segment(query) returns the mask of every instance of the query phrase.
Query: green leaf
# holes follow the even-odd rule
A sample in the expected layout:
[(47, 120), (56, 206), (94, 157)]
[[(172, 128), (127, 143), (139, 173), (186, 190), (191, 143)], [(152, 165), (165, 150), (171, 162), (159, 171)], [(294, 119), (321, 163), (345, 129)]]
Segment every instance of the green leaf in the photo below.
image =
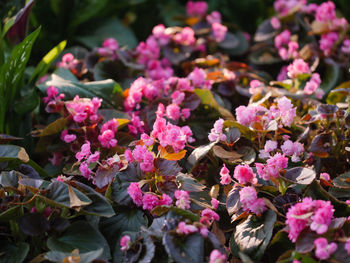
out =
[(238, 257), (240, 252), (241, 252), (251, 257), (254, 261), (259, 261), (268, 245), (272, 236), (273, 231), (273, 227), (277, 217), (275, 213), (271, 210), (267, 210), (259, 219), (255, 215), (251, 215), (245, 220), (239, 224), (237, 226), (232, 236), (230, 243), (231, 252)]
[(66, 126), (68, 119), (62, 117), (52, 122), (42, 130), (39, 136), (48, 136), (60, 133)]
[(84, 221), (77, 221), (68, 227), (64, 233), (59, 237), (55, 237), (53, 236), (48, 239), (47, 245), (50, 250), (69, 253), (75, 249), (79, 249), (80, 252), (85, 253), (95, 251), (103, 247), (102, 259), (108, 260), (111, 258), (110, 251), (109, 247), (107, 242), (103, 236), (98, 230), (94, 228), (88, 223)]
[(202, 145), (196, 148), (190, 155), (187, 160), (192, 166), (195, 166), (200, 160), (206, 156), (206, 155), (212, 148), (217, 142), (213, 142), (207, 145)]
[(218, 46), (225, 52), (230, 55), (235, 56), (239, 56), (244, 54), (248, 49), (249, 45), (247, 40), (241, 31), (238, 31), (234, 33), (227, 32), (226, 37), (223, 41), (218, 43)]
[(209, 106), (215, 109), (218, 109), (219, 107), (219, 106), (214, 97), (211, 91), (207, 89), (195, 89), (195, 94), (199, 96), (201, 100), (201, 103)]
[(26, 163), (29, 161), (29, 157), (24, 148), (14, 145), (0, 145), (0, 162), (15, 160), (19, 160), (25, 163)]
[(295, 168), (288, 169), (284, 176), (282, 178), (292, 183), (302, 184), (305, 185), (309, 185), (316, 177), (316, 172), (313, 170), (308, 168), (302, 167), (293, 167)]
[(185, 191), (194, 192), (199, 192), (203, 191), (206, 187), (206, 186), (197, 181), (191, 174), (187, 174), (179, 173), (176, 177), (176, 182), (179, 188)]
[[(71, 201), (70, 198), (68, 186), (66, 183), (65, 183), (57, 181), (53, 182), (46, 188), (47, 192), (45, 195), (39, 195), (40, 199), (41, 198), (47, 203), (53, 206), (63, 207), (70, 208)], [(87, 203), (86, 205), (92, 204), (92, 200), (84, 194), (78, 190), (74, 188), (72, 188), (74, 192), (75, 195), (83, 202)]]
[(119, 204), (127, 206), (129, 206), (133, 204), (133, 202), (128, 193), (127, 190), (131, 182), (138, 182), (142, 180), (143, 179), (145, 175), (144, 174), (136, 163), (133, 163), (128, 165), (127, 169), (117, 173), (115, 180), (113, 181), (111, 186), (112, 188), (112, 194), (113, 200)]
[(8, 243), (4, 243), (6, 242), (5, 240), (7, 239), (3, 239), (0, 243), (1, 244), (0, 249), (0, 261), (3, 263), (20, 263), (24, 262), (29, 251), (29, 245), (26, 243), (22, 242), (16, 245)]
[[(74, 80), (67, 71), (62, 69), (56, 73), (56, 70), (46, 82), (42, 84), (38, 84), (37, 87), (45, 94), (47, 87), (52, 86), (56, 87), (60, 93), (64, 93), (66, 95), (65, 99), (73, 99), (77, 94), (82, 98), (89, 98), (98, 97), (103, 99), (102, 104), (106, 107), (114, 108), (118, 106), (121, 107), (116, 102), (114, 98), (117, 94), (115, 93), (120, 93), (121, 89), (119, 85), (115, 81), (108, 79), (108, 80), (88, 82), (84, 83)], [(62, 75), (64, 74), (70, 78), (63, 78)], [(56, 74), (59, 73), (60, 75)]]
[(322, 77), (322, 82), (320, 86), (324, 91), (326, 95), (333, 89), (335, 88), (338, 83), (338, 82), (341, 77), (341, 69), (340, 65), (331, 59), (329, 58), (327, 58), (326, 60), (325, 58), (326, 70)]
[(194, 222), (200, 220), (200, 217), (197, 215), (188, 210), (185, 210), (177, 207), (169, 206), (157, 206), (150, 212), (155, 215), (160, 216), (170, 211), (171, 211), (175, 214), (183, 217), (189, 219)]
[(0, 222), (10, 222), (8, 221), (12, 220), (16, 219), (20, 217), (20, 208), (19, 204), (8, 209), (1, 213), (0, 214)]
[(192, 234), (185, 237), (185, 240), (181, 240), (179, 237), (172, 234), (168, 232), (163, 237), (163, 244), (167, 252), (175, 262), (201, 263), (204, 262), (204, 240), (202, 236), (198, 233)]
[(105, 20), (99, 27), (92, 31), (87, 35), (81, 36), (77, 36), (76, 39), (91, 49), (97, 46), (100, 46), (104, 40), (104, 39), (109, 38), (115, 38), (118, 42), (120, 46), (128, 46), (129, 48), (133, 48), (137, 46), (137, 40), (132, 30), (122, 24), (119, 19), (115, 17), (110, 18)]
[(79, 190), (85, 194), (88, 198), (92, 200), (92, 204), (83, 207), (81, 211), (86, 211), (87, 214), (106, 217), (111, 217), (116, 214), (115, 213), (111, 205), (105, 197), (90, 187), (84, 184), (77, 181), (75, 181), (76, 187)]
[(112, 249), (113, 247), (113, 254), (114, 262), (121, 262), (122, 254), (120, 247), (120, 241), (123, 232), (128, 231), (132, 231), (137, 232), (141, 230), (141, 226), (147, 226), (148, 222), (146, 215), (142, 211), (137, 209), (123, 208), (119, 208), (115, 216), (108, 218), (101, 218), (100, 224), (99, 228), (101, 232), (105, 237), (109, 244)]
[(40, 99), (35, 90), (36, 89), (32, 89), (22, 97), (21, 96), (20, 100), (15, 102), (14, 105), (14, 110), (17, 114), (21, 115), (32, 112), (39, 104), (40, 103)]
[(42, 59), (35, 69), (29, 81), (30, 84), (34, 79), (38, 79), (46, 74), (49, 69), (51, 65), (58, 57), (64, 49), (66, 47), (67, 41), (65, 40), (61, 42), (47, 53)]
[(85, 1), (87, 0), (82, 0), (78, 2), (77, 3), (77, 7), (75, 8), (75, 12), (73, 13), (71, 21), (70, 26), (75, 28), (76, 27), (85, 22), (89, 20), (100, 13), (107, 4), (109, 0), (91, 0)]
[(38, 28), (13, 49), (10, 57), (5, 64), (1, 66), (0, 73), (0, 132), (3, 132), (4, 127), (7, 108), (13, 102), (15, 98), (18, 93), (18, 87), (24, 75), (24, 71), (30, 55), (33, 44), (40, 32), (40, 28)]
[(86, 253), (75, 253), (73, 252), (71, 253), (55, 251), (50, 251), (46, 253), (45, 258), (50, 261), (60, 263), (65, 261), (63, 260), (69, 257), (79, 256), (80, 260), (79, 262), (92, 262), (97, 259), (101, 256), (103, 252), (103, 248), (99, 248), (101, 249), (94, 250)]

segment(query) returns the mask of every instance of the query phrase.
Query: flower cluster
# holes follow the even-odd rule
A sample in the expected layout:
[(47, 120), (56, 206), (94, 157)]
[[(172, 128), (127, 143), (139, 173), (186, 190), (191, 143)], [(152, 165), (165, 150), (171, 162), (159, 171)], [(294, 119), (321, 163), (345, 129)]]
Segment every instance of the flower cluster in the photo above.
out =
[(326, 233), (333, 217), (334, 209), (330, 202), (331, 201), (316, 200), (306, 197), (301, 202), (296, 204), (290, 208), (287, 213), (287, 218), (286, 222), (289, 227), (289, 237), (292, 242), (296, 242), (299, 235), (305, 228), (310, 227), (310, 229), (320, 235)]

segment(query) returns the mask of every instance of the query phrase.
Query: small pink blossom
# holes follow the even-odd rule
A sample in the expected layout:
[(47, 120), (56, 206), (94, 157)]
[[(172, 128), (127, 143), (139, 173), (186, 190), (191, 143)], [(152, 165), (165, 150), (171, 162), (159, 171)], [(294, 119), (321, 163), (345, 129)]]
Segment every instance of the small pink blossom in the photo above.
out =
[(215, 209), (216, 210), (218, 208), (219, 204), (220, 204), (218, 200), (214, 198), (211, 199), (211, 204), (214, 210)]
[(207, 3), (204, 1), (198, 1), (196, 2), (192, 1), (188, 1), (186, 7), (186, 11), (189, 16), (202, 16), (206, 14), (208, 7)]
[(159, 24), (153, 28), (152, 33), (162, 46), (168, 44), (170, 42), (171, 36), (171, 35), (166, 33), (166, 29), (164, 25), (163, 24)]
[(72, 134), (68, 134), (68, 130), (63, 130), (61, 134), (61, 138), (64, 142), (68, 143), (72, 142), (76, 140), (76, 135)]
[(209, 262), (210, 263), (225, 263), (226, 261), (226, 256), (225, 254), (221, 254), (219, 250), (216, 249), (212, 251), (210, 255)]
[(227, 31), (227, 27), (219, 23), (213, 23), (211, 26), (214, 37), (216, 42), (221, 42), (225, 39)]
[(105, 130), (102, 134), (98, 136), (98, 139), (102, 146), (106, 148), (116, 147), (117, 141), (115, 138), (115, 133), (111, 130)]
[(203, 69), (196, 67), (195, 67), (193, 71), (187, 76), (188, 79), (192, 81), (193, 86), (198, 87), (200, 87), (205, 84), (206, 77), (206, 73)]
[(265, 211), (266, 209), (265, 204), (262, 198), (257, 198), (257, 193), (254, 187), (250, 186), (241, 189), (239, 193), (240, 195), (240, 202), (241, 202), (244, 209), (244, 210), (252, 212), (259, 215)]
[(152, 193), (147, 193), (143, 196), (142, 201), (143, 206), (141, 207), (145, 210), (149, 210), (150, 211), (157, 206), (158, 206), (159, 201), (157, 196)]
[(214, 123), (214, 126), (212, 130), (211, 128), (211, 131), (208, 136), (209, 140), (213, 142), (213, 141), (222, 140), (222, 141), (226, 140), (226, 136), (227, 135), (223, 134), (223, 128), (224, 120), (220, 118)]
[(348, 255), (350, 255), (350, 238), (347, 238), (345, 246), (346, 252), (347, 250)]
[(87, 162), (82, 162), (79, 167), (79, 171), (81, 172), (82, 176), (88, 179), (92, 178), (91, 177), (91, 173), (93, 172), (89, 169), (88, 164)]
[(141, 135), (141, 140), (143, 141), (146, 146), (150, 146), (154, 144), (154, 139), (148, 135), (144, 133)]
[(176, 231), (178, 234), (182, 234), (187, 235), (197, 232), (198, 232), (198, 228), (196, 226), (187, 224), (183, 221), (178, 224), (178, 227)]
[(203, 224), (207, 225), (211, 225), (213, 222), (214, 221), (218, 221), (220, 220), (220, 216), (215, 212), (210, 209), (206, 208), (201, 213), (201, 217), (200, 222)]
[(91, 154), (90, 143), (88, 140), (86, 143), (81, 146), (81, 151), (76, 153), (75, 158), (76, 156), (76, 158), (79, 162), (83, 159), (87, 159), (90, 155)]
[(206, 18), (207, 22), (210, 24), (217, 23), (221, 23), (221, 16), (220, 12), (216, 11), (213, 11), (213, 12), (207, 15)]
[(249, 165), (245, 164), (247, 165), (238, 165), (235, 167), (234, 174), (234, 178), (237, 179), (240, 184), (246, 184), (248, 183), (255, 184), (257, 183), (257, 179), (251, 167), (249, 167)]
[(259, 93), (261, 93), (263, 89), (263, 83), (258, 80), (252, 80), (250, 83), (249, 93), (253, 95)]
[(333, 242), (332, 242), (328, 244), (327, 238), (321, 237), (314, 240), (314, 244), (316, 247), (315, 254), (317, 258), (321, 260), (325, 260), (329, 258), (337, 249), (337, 244)]
[(180, 107), (176, 104), (171, 104), (166, 107), (166, 114), (168, 118), (176, 121), (177, 120), (180, 118)]
[(282, 47), (283, 45), (287, 45), (289, 42), (290, 41), (291, 33), (288, 29), (285, 30), (275, 37), (274, 42), (276, 48), (278, 49)]
[(135, 204), (140, 207), (141, 205), (142, 207), (142, 197), (143, 195), (138, 183), (136, 182), (134, 182), (130, 184), (127, 191), (129, 195), (132, 199)]
[(287, 68), (288, 72), (288, 76), (291, 78), (298, 78), (300, 75), (305, 74), (311, 74), (309, 66), (303, 59), (295, 59)]
[(329, 33), (321, 35), (321, 38), (319, 44), (320, 44), (320, 48), (324, 53), (327, 56), (329, 56), (331, 53), (333, 47), (336, 42), (338, 41), (339, 37), (338, 33), (334, 32), (329, 32)]
[(326, 181), (330, 181), (330, 175), (327, 173), (321, 173), (320, 176), (320, 178)]
[(190, 204), (189, 193), (187, 191), (181, 190), (176, 190), (174, 194), (175, 198), (177, 199), (176, 204), (176, 206), (182, 209), (188, 209), (190, 208)]
[(126, 235), (122, 237), (120, 241), (121, 250), (124, 251), (125, 251), (129, 249), (131, 244), (130, 237), (131, 236)]
[(159, 201), (158, 205), (162, 205), (169, 206), (171, 205), (173, 200), (172, 199), (170, 196), (166, 194), (162, 194), (161, 199)]
[(230, 184), (232, 180), (231, 177), (230, 173), (225, 164), (224, 164), (220, 171), (221, 181), (220, 179), (220, 184), (225, 185), (226, 185)]
[(182, 45), (187, 46), (193, 45), (194, 44), (196, 40), (195, 38), (195, 34), (192, 28), (188, 27), (184, 27), (180, 32), (175, 34), (174, 39), (175, 42)]
[(272, 17), (270, 21), (272, 27), (276, 30), (280, 28), (281, 26), (281, 24), (278, 18), (274, 17)]

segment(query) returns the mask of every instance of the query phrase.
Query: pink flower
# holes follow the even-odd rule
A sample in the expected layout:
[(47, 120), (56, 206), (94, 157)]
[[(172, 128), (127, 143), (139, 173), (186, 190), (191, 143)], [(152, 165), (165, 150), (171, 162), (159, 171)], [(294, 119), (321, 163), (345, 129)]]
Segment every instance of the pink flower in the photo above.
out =
[(160, 25), (155, 26), (152, 31), (153, 36), (157, 39), (162, 46), (168, 44), (171, 38), (171, 35), (167, 34), (165, 29), (166, 29), (164, 25), (162, 24), (158, 24)]
[(188, 108), (184, 108), (181, 110), (182, 120), (185, 120), (189, 118), (191, 114), (191, 110)]
[(315, 254), (317, 258), (321, 260), (325, 260), (329, 258), (333, 252), (334, 253), (337, 249), (337, 244), (333, 242), (332, 242), (328, 244), (328, 242), (326, 238), (321, 237), (314, 240), (314, 244), (316, 247)]
[(290, 156), (292, 156), (292, 160), (293, 162), (297, 162), (300, 161), (299, 155), (301, 155), (304, 151), (304, 145), (298, 142), (294, 142), (294, 143), (290, 140), (286, 140), (281, 147), (281, 149), (285, 155)]
[(280, 118), (283, 125), (289, 127), (290, 127), (293, 122), (295, 117), (296, 117), (296, 107), (293, 107), (293, 105), (290, 100), (286, 97), (282, 97), (282, 98), (277, 99), (277, 107), (279, 111), (278, 114)]
[(160, 52), (160, 48), (156, 39), (153, 35), (149, 37), (148, 37), (146, 41), (147, 42), (140, 42), (136, 49), (136, 50), (138, 54), (137, 62), (141, 64), (146, 65), (151, 61), (156, 60), (159, 58)]
[(56, 181), (63, 182), (64, 182), (66, 178), (64, 177), (66, 176), (60, 175), (56, 177)]
[(206, 225), (211, 225), (213, 221), (218, 221), (220, 220), (220, 216), (215, 212), (210, 209), (206, 208), (201, 213), (201, 217), (200, 222)]
[(98, 117), (97, 112), (97, 111), (101, 105), (102, 99), (96, 98), (94, 98), (91, 100), (87, 98), (80, 98), (77, 94), (73, 100), (73, 101), (68, 102), (67, 101), (65, 105), (67, 110), (73, 118), (74, 121), (79, 123), (84, 121), (89, 118), (92, 121), (96, 121)]
[(221, 42), (225, 39), (227, 31), (227, 27), (219, 23), (213, 23), (211, 26), (214, 37), (216, 42)]
[(272, 27), (276, 30), (280, 28), (281, 26), (281, 24), (278, 18), (274, 17), (272, 17), (270, 21)]
[(124, 104), (125, 110), (128, 111), (132, 110), (134, 107), (138, 107), (138, 106), (142, 99), (143, 94), (143, 90), (145, 89), (147, 84), (146, 80), (142, 77), (140, 77), (134, 81), (131, 85), (129, 90), (128, 97), (125, 99)]
[(321, 35), (321, 38), (319, 43), (320, 45), (320, 49), (325, 52), (323, 53), (327, 56), (329, 56), (330, 55), (334, 44), (338, 41), (339, 37), (338, 33), (334, 32), (329, 32), (329, 33)]
[(283, 45), (287, 45), (289, 42), (290, 41), (291, 33), (288, 29), (285, 30), (275, 37), (274, 42), (276, 48), (278, 49), (282, 47)]
[(322, 234), (326, 233), (333, 217), (334, 210), (332, 205), (331, 205), (330, 201), (317, 200), (313, 200), (310, 198), (304, 198), (301, 203), (298, 203), (288, 209), (286, 222), (289, 227), (289, 237), (292, 242), (296, 242), (297, 239), (302, 230), (309, 226), (311, 230), (315, 231), (318, 234)]
[(102, 133), (107, 130), (112, 130), (113, 132), (117, 132), (117, 131), (119, 124), (117, 119), (115, 118), (112, 119), (104, 123), (101, 128), (101, 133)]
[(47, 95), (48, 96), (43, 98), (44, 102), (44, 103), (48, 103), (50, 100), (54, 100), (58, 95), (58, 93), (59, 93), (57, 88), (53, 86), (49, 86), (46, 90)]
[(161, 205), (170, 206), (172, 203), (172, 199), (169, 195), (165, 194), (162, 194), (162, 196), (160, 200), (159, 199), (159, 204), (157, 205)]
[(100, 152), (96, 151), (95, 152), (95, 153), (90, 155), (87, 160), (88, 163), (93, 163), (98, 161), (100, 156)]
[(343, 44), (341, 48), (341, 50), (343, 53), (350, 54), (350, 39), (345, 39), (343, 42)]
[(79, 62), (78, 60), (74, 58), (74, 55), (70, 53), (67, 53), (62, 56), (62, 60), (61, 61), (57, 63), (57, 67), (65, 68), (71, 70), (75, 68)]
[(176, 104), (171, 104), (166, 107), (166, 114), (168, 118), (176, 121), (177, 120), (180, 118), (180, 107)]
[(317, 200), (316, 203), (317, 209), (312, 217), (312, 222), (310, 226), (310, 229), (314, 231), (318, 234), (323, 234), (327, 231), (333, 217), (334, 210), (333, 207), (329, 201), (323, 201)]
[(265, 142), (264, 150), (269, 153), (272, 151), (275, 151), (273, 150), (277, 149), (278, 144), (277, 141), (275, 141), (269, 140)]
[(221, 23), (221, 14), (217, 11), (213, 11), (212, 13), (207, 15), (206, 18), (207, 22), (210, 24), (217, 23)]
[(277, 0), (274, 2), (274, 6), (275, 10), (280, 14), (278, 15), (284, 16), (288, 15), (291, 10), (294, 9), (298, 8), (298, 7), (302, 9), (306, 4), (307, 2), (307, 0)]
[(178, 224), (178, 227), (176, 231), (178, 234), (182, 234), (186, 235), (191, 234), (197, 232), (198, 232), (198, 228), (196, 226), (187, 224), (183, 221)]
[(172, 101), (172, 103), (175, 104), (180, 105), (183, 101), (185, 97), (185, 93), (181, 92), (177, 90), (171, 95)]
[(254, 174), (252, 169), (249, 165), (245, 164), (247, 165), (239, 165), (235, 167), (234, 174), (234, 178), (237, 179), (240, 184), (246, 184), (248, 183), (255, 184), (257, 183), (257, 179), (255, 174)]
[(346, 249), (348, 254), (350, 255), (350, 238), (347, 238), (345, 246), (345, 250)]
[(150, 146), (154, 144), (154, 139), (148, 135), (144, 133), (141, 135), (141, 140), (143, 141), (146, 146)]
[(108, 38), (104, 40), (104, 41), (101, 48), (97, 48), (97, 53), (98, 51), (99, 55), (106, 57), (110, 57), (113, 59), (117, 59), (118, 57), (116, 53), (116, 52), (119, 48), (118, 42), (114, 39), (112, 38)]
[(321, 22), (325, 22), (330, 21), (336, 19), (335, 6), (333, 2), (332, 1), (328, 1), (323, 3), (317, 8), (315, 16), (316, 20)]
[(232, 180), (228, 169), (227, 168), (225, 164), (224, 164), (220, 171), (221, 181), (220, 179), (220, 184), (225, 185), (226, 185), (230, 184)]
[(224, 120), (220, 118), (214, 123), (214, 126), (212, 130), (211, 128), (211, 131), (208, 136), (208, 139), (213, 142), (213, 141), (222, 140), (222, 141), (226, 140), (226, 136), (227, 135), (223, 134), (223, 128)]
[(159, 201), (157, 196), (152, 193), (146, 193), (143, 197), (142, 199), (143, 207), (144, 210), (148, 210), (150, 211), (157, 206), (158, 206)]
[(330, 175), (327, 173), (321, 173), (320, 175), (320, 179), (321, 178), (326, 181), (330, 181)]
[(88, 140), (86, 143), (81, 146), (81, 151), (76, 153), (75, 158), (76, 156), (76, 158), (79, 162), (83, 159), (87, 159), (90, 155), (91, 154), (90, 143)]
[(186, 7), (186, 11), (189, 16), (202, 16), (206, 14), (208, 7), (207, 3), (203, 1), (199, 1), (195, 2), (191, 1), (188, 1)]
[(124, 251), (128, 250), (129, 249), (131, 244), (130, 240), (130, 236), (126, 235), (122, 237), (120, 241), (121, 250)]
[(256, 107), (248, 106), (247, 107), (242, 105), (235, 109), (237, 122), (243, 125), (247, 125), (248, 126), (252, 124), (255, 121), (256, 117), (255, 115), (256, 111)]
[(221, 254), (219, 250), (216, 249), (212, 251), (210, 255), (209, 262), (210, 263), (225, 263), (226, 261), (226, 256), (225, 254)]
[(117, 143), (117, 140), (115, 139), (115, 135), (113, 131), (111, 130), (105, 130), (102, 134), (98, 136), (98, 139), (102, 146), (106, 148), (108, 148), (115, 147)]
[(134, 161), (134, 159), (132, 153), (130, 149), (126, 149), (128, 150), (125, 150), (124, 155), (127, 162), (129, 162), (129, 163)]
[(292, 64), (290, 64), (287, 68), (288, 72), (288, 76), (291, 78), (298, 78), (300, 75), (305, 74), (311, 74), (310, 69), (307, 63), (302, 59), (295, 59)]
[(61, 138), (64, 142), (69, 143), (75, 140), (76, 140), (76, 135), (72, 134), (68, 134), (68, 130), (63, 130), (61, 134)]
[(214, 210), (215, 209), (216, 210), (218, 208), (219, 204), (220, 204), (218, 200), (214, 198), (211, 199), (211, 204)]
[(262, 214), (266, 209), (264, 200), (261, 198), (257, 198), (257, 193), (254, 187), (250, 186), (241, 189), (239, 193), (240, 197), (240, 201), (245, 211), (249, 211), (258, 215)]
[(263, 83), (258, 80), (252, 80), (250, 83), (249, 93), (253, 95), (257, 93), (261, 93), (263, 89), (262, 86), (263, 88)]
[(204, 86), (206, 78), (206, 73), (203, 69), (195, 67), (193, 71), (187, 76), (188, 79), (192, 81), (193, 86), (198, 87)]
[(308, 94), (309, 95), (313, 94), (320, 86), (321, 82), (320, 75), (317, 73), (313, 73), (315, 74), (312, 74), (311, 78), (306, 84), (304, 88), (304, 93)]
[(209, 233), (209, 230), (205, 227), (201, 227), (200, 230), (200, 234), (205, 238), (207, 238)]
[(93, 172), (89, 169), (88, 164), (87, 162), (83, 162), (80, 164), (79, 171), (81, 172), (82, 176), (83, 176), (88, 179), (92, 178), (91, 177), (91, 173)]
[(195, 34), (192, 28), (188, 27), (184, 27), (181, 31), (181, 32), (175, 34), (174, 39), (175, 42), (181, 45), (188, 46), (192, 45), (194, 44), (196, 40), (195, 38)]
[(138, 183), (136, 182), (134, 182), (130, 184), (127, 191), (129, 195), (132, 199), (135, 204), (140, 207), (143, 203), (142, 196), (143, 195)]
[(189, 193), (183, 190), (176, 190), (174, 194), (175, 198), (177, 199), (176, 204), (176, 206), (182, 209), (188, 209), (190, 208), (190, 204)]

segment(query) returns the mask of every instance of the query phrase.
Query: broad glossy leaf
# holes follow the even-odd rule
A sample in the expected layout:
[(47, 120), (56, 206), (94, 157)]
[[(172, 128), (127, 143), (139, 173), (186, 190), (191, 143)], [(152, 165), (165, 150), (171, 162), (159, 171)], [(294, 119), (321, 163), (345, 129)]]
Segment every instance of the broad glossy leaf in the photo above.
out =
[(309, 150), (311, 152), (315, 155), (319, 157), (324, 158), (328, 157), (331, 150), (331, 146), (332, 140), (331, 133), (327, 133), (325, 132), (315, 136), (311, 143)]
[(84, 253), (79, 253), (76, 251), (70, 252), (72, 253), (66, 252), (54, 251), (50, 251), (46, 253), (45, 258), (51, 261), (52, 262), (58, 262), (56, 263), (67, 262), (67, 257), (74, 258), (79, 258), (80, 262), (92, 262), (97, 259), (101, 256), (103, 252), (103, 248), (99, 249)]
[(192, 192), (198, 192), (203, 191), (206, 187), (189, 174), (179, 173), (176, 177), (176, 182), (179, 188), (185, 191)]
[(99, 250), (97, 249), (103, 248), (102, 258), (106, 260), (111, 259), (110, 250), (107, 242), (103, 236), (98, 230), (94, 228), (88, 223), (84, 221), (77, 221), (67, 228), (63, 234), (58, 237), (53, 236), (48, 239), (47, 244), (48, 248), (53, 251), (65, 252), (69, 253), (75, 249), (79, 249), (80, 252), (84, 253)]
[(329, 58), (326, 58), (325, 61), (326, 66), (326, 70), (322, 78), (322, 82), (320, 86), (324, 91), (327, 94), (333, 89), (336, 87), (341, 76), (341, 68), (339, 64), (333, 60)]
[(92, 49), (93, 48), (101, 45), (105, 38), (115, 38), (118, 42), (120, 46), (126, 45), (130, 48), (136, 47), (137, 43), (137, 40), (133, 32), (127, 27), (122, 24), (119, 19), (115, 17), (110, 18), (105, 20), (94, 30), (87, 35), (82, 36), (78, 36), (75, 38), (86, 46)]
[(176, 240), (180, 238), (168, 232), (163, 237), (163, 244), (167, 252), (175, 262), (201, 263), (203, 262), (204, 258), (204, 240), (202, 236), (198, 233), (193, 234), (186, 236), (185, 240)]
[(276, 30), (272, 27), (271, 23), (271, 19), (269, 18), (260, 23), (254, 36), (254, 41), (257, 42), (261, 42), (266, 41), (272, 38), (277, 34)]
[(316, 172), (313, 170), (308, 168), (302, 167), (293, 167), (295, 168), (288, 169), (283, 178), (288, 180), (294, 183), (306, 185), (310, 184), (316, 177)]
[(0, 145), (0, 162), (15, 160), (19, 160), (25, 163), (29, 162), (29, 157), (24, 148), (14, 145)]
[(213, 142), (207, 145), (202, 145), (196, 148), (190, 155), (187, 160), (193, 166), (195, 166), (201, 159), (205, 157), (205, 156), (212, 148), (217, 142)]
[(2, 239), (0, 243), (1, 244), (0, 249), (0, 261), (3, 263), (19, 263), (24, 262), (29, 251), (29, 244), (27, 243), (22, 242), (18, 244), (13, 244), (7, 243), (6, 239)]
[(267, 210), (259, 219), (255, 215), (251, 215), (245, 220), (236, 226), (236, 229), (233, 234), (231, 239), (230, 244), (231, 251), (234, 255), (239, 256), (239, 251), (249, 256), (253, 259), (257, 261), (261, 258), (265, 251), (269, 243), (272, 236), (274, 224), (277, 218), (276, 214), (271, 210)]
[(176, 176), (182, 169), (176, 161), (169, 160), (158, 158), (157, 157), (154, 161), (154, 166), (157, 174), (167, 177)]
[(214, 97), (211, 91), (207, 89), (195, 89), (195, 94), (198, 95), (201, 100), (201, 103), (209, 106), (215, 109), (218, 109), (219, 106)]
[(111, 248), (114, 248), (113, 253), (114, 262), (121, 262), (122, 253), (120, 250), (120, 246), (119, 242), (123, 232), (126, 231), (133, 231), (137, 232), (141, 230), (141, 226), (147, 226), (148, 222), (147, 218), (144, 213), (140, 210), (136, 209), (124, 208), (119, 208), (114, 216), (109, 218), (101, 218), (99, 228), (101, 232), (105, 237), (109, 244)]
[(38, 79), (46, 74), (49, 69), (51, 65), (58, 57), (64, 49), (66, 47), (67, 41), (65, 40), (61, 42), (47, 53), (42, 59), (37, 66), (34, 71), (29, 81), (30, 82), (35, 79)]
[(121, 90), (118, 84), (114, 81), (109, 79), (101, 81), (96, 81), (83, 83), (70, 77), (71, 73), (67, 70), (63, 69), (58, 70), (60, 71), (54, 72), (51, 76), (46, 82), (42, 84), (38, 84), (37, 87), (45, 94), (47, 87), (52, 86), (56, 87), (60, 93), (64, 93), (66, 95), (65, 99), (73, 99), (77, 94), (82, 98), (89, 98), (98, 97), (103, 99), (102, 105), (112, 108), (116, 107), (121, 105), (116, 105), (114, 98)]
[(225, 39), (223, 41), (218, 43), (218, 46), (225, 52), (230, 55), (235, 56), (239, 56), (244, 54), (248, 49), (249, 45), (247, 40), (244, 35), (242, 31), (238, 31), (234, 33), (227, 32), (226, 35)]
[(63, 131), (67, 124), (68, 120), (69, 119), (65, 118), (62, 117), (52, 122), (42, 130), (39, 136), (47, 136), (57, 134)]
[[(55, 181), (50, 184), (47, 189), (48, 190), (46, 194), (44, 195), (40, 195), (39, 197), (49, 204), (54, 206), (71, 208), (71, 199), (69, 193), (68, 185), (65, 183), (57, 181)], [(74, 188), (72, 188), (74, 192), (78, 199), (85, 203), (86, 203), (86, 205), (93, 203), (91, 202), (93, 201), (84, 194), (78, 190)]]
[(194, 222), (199, 220), (200, 219), (199, 216), (191, 212), (192, 211), (182, 209), (177, 207), (171, 206), (157, 206), (150, 212), (153, 214), (158, 216), (162, 216), (162, 215), (171, 211), (175, 214), (181, 216), (181, 217), (189, 219)]

